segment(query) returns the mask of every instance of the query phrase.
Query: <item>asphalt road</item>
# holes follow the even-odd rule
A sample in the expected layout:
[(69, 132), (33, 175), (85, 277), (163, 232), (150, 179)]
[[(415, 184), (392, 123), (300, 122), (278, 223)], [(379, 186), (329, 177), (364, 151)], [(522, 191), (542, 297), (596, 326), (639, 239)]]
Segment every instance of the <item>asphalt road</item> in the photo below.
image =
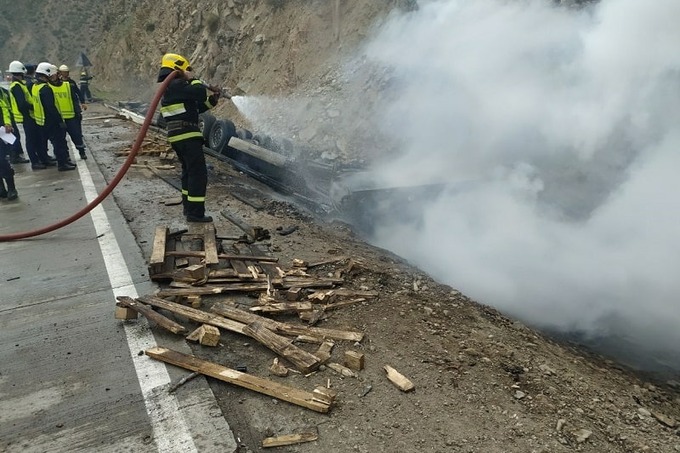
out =
[[(168, 387), (187, 373), (140, 355), (142, 350), (159, 344), (189, 353), (184, 340), (152, 333), (144, 319), (124, 322), (114, 319), (115, 297), (121, 295), (135, 296), (152, 292), (155, 288), (148, 279), (144, 258), (115, 202), (109, 197), (102, 205), (74, 223), (52, 233), (25, 240), (0, 243), (0, 451), (14, 452), (135, 451), (187, 452), (210, 451), (230, 452), (236, 449), (234, 437), (205, 379), (200, 377), (185, 384), (191, 391), (168, 392)], [(16, 180), (20, 199), (14, 202), (0, 201), (0, 235), (36, 229), (67, 217), (87, 204), (105, 184), (94, 159), (78, 160), (78, 171), (59, 172), (55, 169), (31, 171), (30, 165), (16, 165)], [(108, 146), (118, 146), (110, 140), (95, 140), (91, 135), (85, 142), (95, 154)]]

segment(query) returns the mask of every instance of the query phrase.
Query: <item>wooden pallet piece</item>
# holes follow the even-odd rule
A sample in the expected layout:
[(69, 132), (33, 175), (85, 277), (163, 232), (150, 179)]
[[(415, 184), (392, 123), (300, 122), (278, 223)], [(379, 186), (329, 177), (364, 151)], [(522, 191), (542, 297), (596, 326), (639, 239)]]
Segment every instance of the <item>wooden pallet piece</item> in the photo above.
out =
[(287, 335), (295, 336), (302, 335), (339, 340), (343, 340), (359, 342), (363, 339), (364, 334), (359, 332), (347, 331), (331, 329), (301, 326), (283, 323), (260, 316), (234, 307), (230, 307), (222, 303), (219, 303), (210, 308), (211, 312), (242, 323), (249, 324), (253, 322), (260, 322), (272, 331)]
[(244, 329), (244, 333), (267, 347), (278, 354), (284, 357), (296, 366), (297, 369), (306, 374), (315, 370), (321, 365), (321, 360), (315, 356), (294, 345), (291, 340), (277, 335), (267, 328), (260, 322), (254, 322), (247, 325)]
[(168, 228), (163, 226), (157, 226), (155, 230), (154, 239), (151, 257), (149, 263), (149, 274), (152, 276), (156, 274), (160, 274), (162, 272), (166, 257), (166, 246), (167, 242)]
[(143, 315), (150, 321), (154, 322), (159, 326), (175, 334), (183, 334), (187, 332), (187, 329), (183, 326), (160, 314), (155, 311), (147, 305), (139, 302), (127, 296), (119, 296), (117, 299), (119, 305), (133, 310)]
[(153, 296), (142, 296), (136, 300), (176, 313), (191, 320), (221, 328), (248, 336), (260, 342), (265, 346), (273, 350), (292, 363), (302, 371), (307, 373), (317, 368), (320, 364), (319, 359), (293, 344), (292, 340), (279, 336), (272, 332), (262, 332), (259, 325), (246, 330), (247, 326), (254, 323), (243, 323), (229, 319), (219, 315), (209, 313), (164, 300)]
[(202, 373), (207, 376), (245, 388), (322, 413), (327, 413), (331, 406), (325, 403), (315, 400), (313, 394), (305, 391), (255, 376), (240, 372), (202, 359), (165, 348), (155, 347), (145, 351), (146, 355), (152, 358), (193, 371)]
[[(282, 287), (282, 278), (279, 269), (276, 265), (265, 263), (267, 262), (263, 262), (259, 264), (265, 274), (270, 278), (271, 284), (275, 287)], [(265, 254), (257, 245), (253, 244), (247, 244), (247, 250), (249, 251), (249, 255), (258, 255), (260, 256)]]
[(207, 266), (219, 264), (219, 260), (217, 247), (216, 234), (213, 222), (204, 224), (203, 241), (203, 245), (205, 253), (205, 261)]

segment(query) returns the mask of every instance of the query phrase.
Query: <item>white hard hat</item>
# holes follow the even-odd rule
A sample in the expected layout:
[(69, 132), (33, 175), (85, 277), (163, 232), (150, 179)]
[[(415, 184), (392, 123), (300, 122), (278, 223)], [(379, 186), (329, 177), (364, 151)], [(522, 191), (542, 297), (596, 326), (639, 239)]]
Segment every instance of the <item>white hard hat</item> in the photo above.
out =
[(59, 71), (64, 72), (68, 72), (70, 71), (68, 66), (66, 65), (62, 65), (59, 67)]
[(14, 61), (10, 62), (8, 72), (16, 74), (20, 73), (25, 75), (27, 71), (25, 65), (19, 61)]
[(56, 73), (56, 66), (53, 65), (47, 62), (42, 62), (38, 64), (38, 65), (35, 72), (38, 74), (42, 74), (48, 76), (48, 77)]

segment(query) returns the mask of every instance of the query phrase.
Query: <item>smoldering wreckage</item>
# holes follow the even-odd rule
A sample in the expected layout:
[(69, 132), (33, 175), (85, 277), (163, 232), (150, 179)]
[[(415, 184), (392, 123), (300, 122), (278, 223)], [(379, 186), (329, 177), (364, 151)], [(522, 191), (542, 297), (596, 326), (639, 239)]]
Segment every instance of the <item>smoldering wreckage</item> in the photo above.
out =
[[(278, 355), (269, 366), (269, 374), (280, 378), (293, 374), (309, 375), (327, 373), (326, 385), (304, 390), (248, 373), (248, 365), (240, 364), (232, 368), (164, 347), (154, 347), (143, 352), (151, 358), (183, 368), (191, 372), (169, 387), (170, 393), (200, 374), (321, 413), (330, 412), (339, 393), (333, 384), (335, 379), (358, 378), (368, 360), (361, 344), (365, 334), (360, 331), (316, 326), (333, 312), (351, 306), (377, 300), (381, 294), (357, 283), (354, 277), (363, 267), (361, 259), (344, 256), (332, 256), (316, 263), (294, 258), (288, 267), (257, 243), (270, 238), (270, 231), (243, 221), (234, 213), (223, 210), (220, 214), (244, 233), (239, 236), (222, 236), (212, 224), (190, 224), (189, 228), (173, 231), (162, 225), (156, 227), (148, 271), (150, 279), (162, 286), (156, 293), (134, 298), (117, 296), (115, 318), (128, 322), (144, 315), (153, 327), (184, 336), (186, 340), (210, 348), (222, 347), (220, 330), (239, 334), (263, 345)], [(237, 129), (231, 121), (205, 113), (200, 116), (200, 126), (205, 138), (204, 152), (283, 193), (316, 214), (358, 220), (375, 195), (362, 186), (355, 194), (344, 181), (361, 179), (361, 169), (355, 165), (340, 166), (322, 162), (297, 159), (295, 147), (290, 141), (280, 141), (242, 129)], [(158, 162), (137, 164), (179, 190), (174, 153), (161, 138), (151, 136), (146, 139), (138, 155)], [(297, 444), (317, 440), (319, 432), (312, 430), (264, 438), (262, 448)], [(391, 364), (382, 364), (386, 382), (403, 392), (414, 391), (415, 384)], [(115, 117), (143, 124), (144, 104), (118, 103)], [(375, 189), (380, 199), (392, 197), (395, 203), (408, 203), (409, 197), (401, 197), (403, 189)], [(244, 304), (243, 298), (212, 303), (211, 295), (249, 294), (251, 303)], [(236, 198), (255, 209), (263, 208), (257, 200), (235, 194)], [(162, 116), (155, 115), (155, 132), (162, 134), (164, 126)], [(276, 234), (285, 236), (297, 231), (297, 225), (277, 230)], [(120, 157), (129, 156), (130, 150), (124, 150), (115, 154)], [(372, 391), (372, 385), (366, 385), (361, 397)], [(371, 228), (371, 223), (363, 223), (359, 228)], [(439, 190), (434, 186), (415, 190)], [(298, 322), (283, 319), (297, 316)]]

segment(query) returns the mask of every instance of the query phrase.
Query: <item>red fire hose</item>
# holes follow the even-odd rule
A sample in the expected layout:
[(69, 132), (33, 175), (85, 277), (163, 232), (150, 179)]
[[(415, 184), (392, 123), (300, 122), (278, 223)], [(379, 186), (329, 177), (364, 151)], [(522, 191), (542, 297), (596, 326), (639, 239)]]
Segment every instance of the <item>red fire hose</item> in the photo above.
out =
[(24, 239), (40, 235), (54, 231), (72, 223), (87, 214), (98, 205), (109, 195), (122, 179), (130, 167), (138, 153), (152, 120), (155, 111), (160, 100), (168, 85), (177, 75), (179, 71), (174, 71), (163, 81), (150, 104), (147, 114), (131, 150), (129, 155), (118, 172), (99, 195), (91, 202), (80, 210), (69, 217), (51, 225), (31, 231), (14, 233), (5, 235), (0, 235), (0, 242)]

